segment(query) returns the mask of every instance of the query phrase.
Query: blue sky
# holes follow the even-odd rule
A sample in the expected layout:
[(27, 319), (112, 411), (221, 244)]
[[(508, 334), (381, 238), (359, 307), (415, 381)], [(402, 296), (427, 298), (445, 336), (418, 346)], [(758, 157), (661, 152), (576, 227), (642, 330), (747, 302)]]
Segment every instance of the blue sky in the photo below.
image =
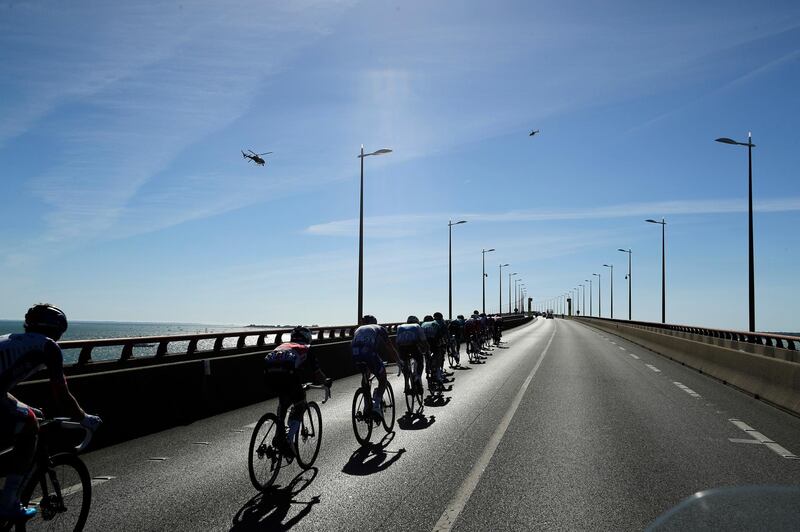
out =
[[(660, 230), (644, 218), (667, 218), (667, 321), (733, 328), (747, 327), (747, 149), (712, 142), (721, 135), (743, 140), (753, 131), (754, 161), (757, 327), (764, 330), (800, 331), (797, 314), (800, 202), (798, 186), (800, 93), (800, 5), (796, 2), (564, 2), (326, 2), (197, 2), (169, 5), (147, 2), (8, 2), (0, 4), (0, 176), (4, 200), (0, 215), (0, 318), (18, 318), (32, 302), (44, 300), (61, 305), (73, 319), (229, 323), (351, 323), (355, 318), (359, 150), (391, 147), (393, 154), (366, 159), (365, 310), (387, 321), (447, 309), (447, 220), (469, 220), (453, 230), (454, 311), (464, 313), (481, 306), (481, 248), (497, 248), (487, 256), (487, 311), (498, 308), (498, 263), (510, 263), (536, 301), (558, 296), (596, 273), (603, 273), (604, 316), (609, 313), (607, 263), (615, 264), (615, 315), (624, 313), (626, 256), (616, 248), (633, 248), (633, 318), (660, 320)], [(247, 163), (238, 150), (275, 151), (265, 168)]]

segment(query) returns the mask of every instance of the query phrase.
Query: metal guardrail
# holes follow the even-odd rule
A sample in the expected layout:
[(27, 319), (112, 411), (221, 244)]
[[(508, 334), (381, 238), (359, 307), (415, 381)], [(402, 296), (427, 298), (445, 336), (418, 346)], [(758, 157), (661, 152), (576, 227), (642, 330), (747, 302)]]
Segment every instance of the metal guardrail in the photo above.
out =
[[(119, 348), (118, 358), (102, 361), (109, 363), (124, 363), (134, 359), (166, 362), (178, 357), (186, 358), (241, 354), (260, 350), (268, 346), (277, 345), (286, 340), (293, 327), (280, 328), (258, 329), (240, 331), (159, 336), (60, 341), (59, 346), (64, 350), (79, 350), (77, 362), (67, 366), (77, 368), (86, 367), (94, 362), (92, 354), (96, 348)], [(314, 344), (351, 340), (358, 325), (336, 325), (334, 326), (308, 327), (314, 334)], [(397, 327), (403, 322), (382, 324), (390, 334), (396, 333)], [(151, 355), (141, 355), (136, 352), (146, 347), (151, 351), (155, 346), (155, 353)], [(523, 315), (505, 315), (504, 319), (519, 318)]]
[(616, 323), (687, 333), (734, 341), (741, 342), (796, 351), (800, 351), (800, 337), (757, 332), (728, 330), (675, 324), (666, 324), (651, 322), (623, 320), (585, 316), (577, 316), (583, 319), (600, 320), (605, 322)]

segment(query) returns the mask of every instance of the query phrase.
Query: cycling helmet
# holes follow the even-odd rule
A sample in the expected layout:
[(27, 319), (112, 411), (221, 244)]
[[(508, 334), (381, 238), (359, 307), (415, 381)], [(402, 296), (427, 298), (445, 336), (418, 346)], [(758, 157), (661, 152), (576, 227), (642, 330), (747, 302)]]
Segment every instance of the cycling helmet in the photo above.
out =
[(443, 316), (441, 312), (435, 312), (433, 316), (433, 317), (435, 320), (439, 320), (443, 319)]
[(418, 324), (419, 322), (419, 318), (413, 315), (410, 315), (407, 319), (406, 323), (410, 324), (414, 324), (414, 323)]
[(69, 327), (65, 313), (60, 309), (50, 304), (36, 304), (29, 309), (25, 315), (24, 328), (26, 332), (33, 332), (43, 334), (57, 341)]
[(374, 316), (370, 315), (364, 315), (361, 319), (361, 323), (362, 325), (371, 324), (378, 324), (377, 320)]
[(464, 315), (459, 314), (457, 317), (457, 319), (461, 320), (465, 320)]
[(297, 326), (291, 331), (291, 335), (290, 337), (292, 342), (304, 344), (312, 344), (312, 332), (306, 327), (301, 326)]
[(474, 310), (473, 315), (479, 315), (479, 311), (478, 310)]
[(431, 315), (427, 315), (424, 317), (424, 321), (426, 322), (433, 321), (433, 317)]

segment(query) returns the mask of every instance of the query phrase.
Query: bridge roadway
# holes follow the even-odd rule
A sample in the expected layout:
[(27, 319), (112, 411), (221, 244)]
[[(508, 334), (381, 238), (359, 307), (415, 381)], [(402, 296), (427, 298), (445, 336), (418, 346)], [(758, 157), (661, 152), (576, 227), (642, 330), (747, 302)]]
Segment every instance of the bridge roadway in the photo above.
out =
[[(638, 530), (689, 494), (712, 487), (746, 484), (800, 484), (800, 459), (781, 457), (782, 450), (800, 455), (800, 420), (636, 345), (570, 320), (540, 320), (506, 333), (504, 346), (494, 350), (484, 363), (456, 371), (446, 405), (425, 407), (425, 423), (400, 422), (383, 446), (359, 450), (351, 431), (350, 406), (358, 376), (335, 381), (332, 399), (322, 407), (324, 438), (316, 469), (302, 474), (294, 464), (278, 478), (283, 487), (263, 497), (251, 486), (245, 465), (251, 427), (263, 411), (275, 411), (273, 400), (84, 455), (92, 475), (114, 477), (95, 486), (89, 528), (93, 530), (433, 530), (436, 526), (462, 531), (551, 529)], [(392, 377), (396, 392), (402, 391), (400, 378)], [(776, 444), (756, 443), (761, 434)]]

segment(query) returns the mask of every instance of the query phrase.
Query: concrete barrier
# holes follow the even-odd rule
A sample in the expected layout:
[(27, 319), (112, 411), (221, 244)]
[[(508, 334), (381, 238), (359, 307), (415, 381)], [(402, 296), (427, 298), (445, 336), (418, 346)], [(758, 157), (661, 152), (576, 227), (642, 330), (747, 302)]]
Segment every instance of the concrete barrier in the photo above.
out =
[[(577, 321), (620, 336), (660, 354), (722, 381), (795, 414), (800, 416), (800, 363), (765, 355), (751, 353), (718, 344), (716, 341), (702, 341), (615, 322), (610, 322), (588, 318), (575, 318)], [(695, 338), (699, 335), (690, 335)]]
[[(93, 441), (93, 447), (101, 447), (195, 421), (202, 418), (269, 399), (275, 395), (264, 384), (262, 361), (265, 355), (274, 345), (264, 345), (261, 351), (191, 359), (183, 358), (179, 361), (100, 371), (93, 367), (68, 377), (70, 389), (87, 412), (101, 416), (105, 422)], [(356, 374), (357, 370), (351, 359), (350, 340), (336, 341), (327, 340), (312, 347), (324, 372), (334, 380)], [(48, 381), (40, 378), (21, 383), (14, 390), (14, 395), (25, 403), (42, 408), (51, 416), (59, 414), (52, 403)], [(504, 321), (504, 329), (516, 327), (529, 322), (531, 318), (520, 317)], [(334, 393), (352, 393), (353, 389), (338, 391), (334, 383)], [(111, 363), (105, 367), (114, 368), (119, 364)]]

